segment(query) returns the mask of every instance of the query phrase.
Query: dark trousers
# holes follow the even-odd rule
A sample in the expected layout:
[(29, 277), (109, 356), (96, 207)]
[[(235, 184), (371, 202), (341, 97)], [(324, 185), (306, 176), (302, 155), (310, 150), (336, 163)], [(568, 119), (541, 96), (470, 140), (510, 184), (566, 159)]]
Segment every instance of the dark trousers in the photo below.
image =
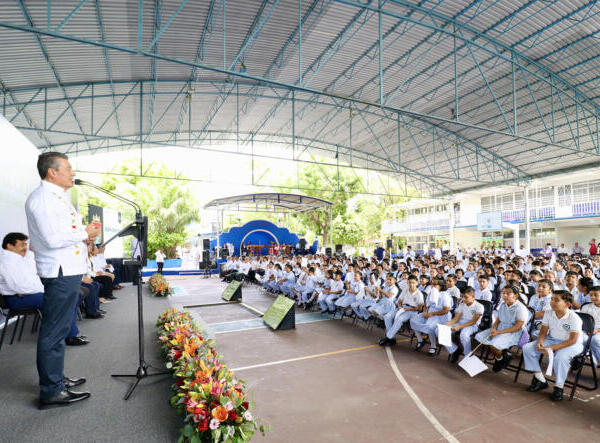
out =
[(103, 275), (101, 276), (97, 276), (93, 277), (93, 281), (100, 283), (101, 287), (100, 296), (106, 298), (112, 297), (113, 291), (113, 281), (109, 276)]
[(102, 285), (97, 282), (93, 282), (90, 284), (82, 283), (81, 286), (85, 289), (84, 293), (85, 307), (86, 314), (91, 315), (95, 315), (98, 313), (99, 305), (99, 298), (100, 290)]
[(40, 398), (48, 398), (65, 389), (63, 382), (64, 374), (64, 368), (65, 340), (68, 336), (72, 325), (73, 315), (79, 299), (78, 292), (80, 286), (82, 275), (68, 276), (62, 276), (62, 270), (60, 270), (57, 278), (41, 278), (45, 290), (43, 300), (42, 318), (37, 347), (37, 367), (39, 375), (40, 393)]
[(43, 293), (37, 293), (33, 294), (28, 294), (21, 296), (3, 296), (9, 308), (14, 310), (30, 308), (37, 308), (41, 310), (43, 307)]
[(162, 275), (163, 270), (164, 262), (157, 262), (158, 270), (157, 272)]

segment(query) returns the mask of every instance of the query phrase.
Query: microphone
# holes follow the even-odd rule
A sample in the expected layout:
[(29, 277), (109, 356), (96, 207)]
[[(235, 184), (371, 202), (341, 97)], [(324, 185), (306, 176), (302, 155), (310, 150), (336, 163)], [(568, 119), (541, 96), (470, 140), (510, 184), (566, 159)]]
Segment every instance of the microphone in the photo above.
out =
[(142, 212), (140, 206), (136, 203), (101, 187), (86, 181), (76, 178), (74, 180), (74, 184), (80, 186), (87, 186), (95, 189), (106, 194), (123, 202), (133, 207), (136, 212), (136, 219), (142, 219)]

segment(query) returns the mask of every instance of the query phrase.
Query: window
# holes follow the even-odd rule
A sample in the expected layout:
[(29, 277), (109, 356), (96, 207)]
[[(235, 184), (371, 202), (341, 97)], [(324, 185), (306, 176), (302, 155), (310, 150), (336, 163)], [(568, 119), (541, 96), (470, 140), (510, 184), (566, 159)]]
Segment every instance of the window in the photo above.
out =
[(508, 211), (513, 210), (513, 195), (514, 194), (510, 193), (508, 194), (504, 194), (502, 197), (502, 208), (500, 208), (504, 211)]
[(524, 192), (517, 192), (515, 193), (514, 194), (514, 207), (516, 210), (525, 209), (525, 197)]
[(540, 188), (539, 191), (539, 207), (553, 207), (554, 205), (554, 187), (546, 187), (544, 188)]
[(482, 197), (481, 200), (481, 211), (484, 212), (488, 212), (492, 211), (492, 201), (493, 197)]
[(587, 202), (588, 200), (588, 184), (586, 183), (579, 183), (573, 185), (573, 202), (576, 203), (580, 203)]

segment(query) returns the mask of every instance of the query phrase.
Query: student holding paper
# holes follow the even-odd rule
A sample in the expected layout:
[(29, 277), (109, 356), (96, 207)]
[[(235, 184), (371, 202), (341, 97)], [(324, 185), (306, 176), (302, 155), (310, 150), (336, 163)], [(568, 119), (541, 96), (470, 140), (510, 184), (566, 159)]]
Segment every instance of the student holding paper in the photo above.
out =
[(498, 317), (494, 322), (490, 329), (480, 332), (474, 338), (479, 342), (490, 346), (491, 352), (495, 355), (495, 360), (492, 370), (498, 372), (507, 367), (512, 358), (512, 354), (507, 349), (518, 344), (522, 334), (524, 326), (527, 322), (529, 317), (529, 312), (524, 304), (519, 301), (519, 296), (520, 288), (516, 286), (506, 286), (502, 292), (503, 301), (498, 310)]
[(437, 346), (437, 325), (440, 323), (446, 323), (451, 318), (450, 310), (452, 303), (451, 297), (446, 290), (446, 285), (444, 279), (434, 279), (429, 295), (427, 296), (426, 305), (423, 312), (411, 318), (410, 324), (418, 341), (415, 350), (420, 350), (424, 345), (422, 333), (429, 335), (430, 347), (428, 356), (433, 357), (435, 354)]
[[(453, 319), (446, 323), (446, 326), (451, 327), (452, 331), (458, 333), (452, 339), (456, 341), (458, 335), (465, 356), (471, 352), (471, 335), (478, 331), (479, 325), (484, 312), (484, 306), (475, 300), (475, 295), (473, 287), (467, 286), (463, 291), (461, 295), (462, 301), (457, 308)], [(461, 349), (455, 342), (451, 346), (447, 346), (446, 349), (451, 355), (450, 362), (456, 363), (461, 353)]]
[(409, 321), (422, 310), (424, 302), (423, 294), (418, 288), (418, 279), (412, 275), (408, 277), (408, 289), (402, 292), (397, 303), (398, 309), (391, 310), (384, 317), (386, 328), (386, 336), (381, 339), (379, 344), (383, 346), (390, 346), (396, 344), (395, 336), (405, 322)]
[(573, 297), (571, 293), (565, 290), (555, 290), (550, 301), (552, 310), (545, 313), (542, 322), (542, 326), (537, 341), (526, 344), (523, 348), (523, 355), (526, 370), (535, 373), (527, 392), (535, 392), (547, 388), (548, 384), (542, 372), (539, 361), (540, 355), (544, 354), (548, 355), (549, 350), (554, 353), (553, 368), (556, 377), (554, 390), (550, 397), (554, 401), (559, 401), (563, 399), (563, 389), (570, 367), (571, 359), (583, 351), (582, 320), (571, 308), (573, 304)]

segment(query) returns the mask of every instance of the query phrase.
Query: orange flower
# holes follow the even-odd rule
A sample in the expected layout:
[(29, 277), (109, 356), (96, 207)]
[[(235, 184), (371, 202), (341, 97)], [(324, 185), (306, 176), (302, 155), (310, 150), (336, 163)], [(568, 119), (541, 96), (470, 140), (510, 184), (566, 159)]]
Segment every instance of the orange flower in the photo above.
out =
[(222, 422), (223, 421), (227, 420), (228, 416), (228, 411), (222, 406), (218, 406), (212, 410), (212, 416), (216, 419)]

